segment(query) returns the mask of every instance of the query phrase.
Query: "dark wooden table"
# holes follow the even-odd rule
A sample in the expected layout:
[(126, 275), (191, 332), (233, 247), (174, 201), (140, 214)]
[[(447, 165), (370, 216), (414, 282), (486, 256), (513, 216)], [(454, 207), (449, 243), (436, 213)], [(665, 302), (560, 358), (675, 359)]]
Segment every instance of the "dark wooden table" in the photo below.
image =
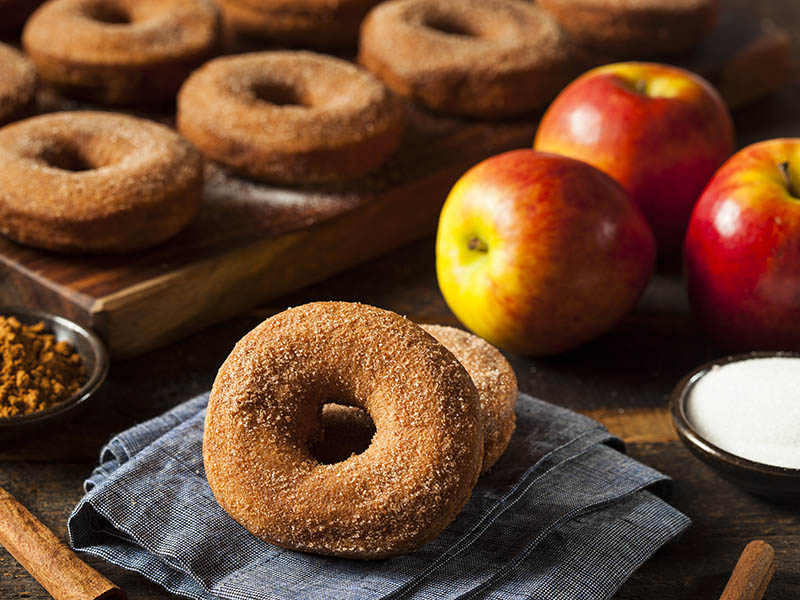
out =
[[(694, 457), (679, 443), (666, 413), (666, 398), (676, 381), (689, 370), (717, 354), (699, 332), (688, 310), (678, 265), (663, 264), (638, 307), (607, 335), (581, 348), (558, 357), (534, 360), (510, 355), (519, 378), (521, 390), (597, 418), (626, 440), (629, 454), (670, 475), (675, 481), (674, 505), (694, 519), (693, 527), (679, 540), (662, 549), (623, 586), (616, 598), (691, 600), (718, 598), (741, 550), (749, 539), (762, 538), (774, 546), (779, 566), (765, 597), (769, 600), (800, 599), (800, 504), (780, 503), (752, 496), (724, 481)], [(82, 494), (82, 482), (95, 465), (101, 445), (115, 432), (155, 415), (208, 388), (231, 346), (261, 319), (288, 306), (321, 299), (356, 300), (395, 310), (417, 321), (457, 324), (437, 289), (433, 260), (433, 241), (429, 237), (327, 281), (137, 359), (113, 364), (108, 381), (88, 411), (79, 419), (39, 436), (0, 442), (0, 483), (64, 539), (66, 518)], [(800, 3), (790, 0), (761, 1), (756, 10), (791, 30), (793, 41), (792, 77), (780, 93), (735, 115), (739, 145), (778, 136), (800, 136)], [(5, 552), (0, 549), (0, 598), (49, 598), (43, 589)], [(90, 557), (86, 560), (118, 584), (135, 600), (169, 598), (169, 594), (141, 577)]]

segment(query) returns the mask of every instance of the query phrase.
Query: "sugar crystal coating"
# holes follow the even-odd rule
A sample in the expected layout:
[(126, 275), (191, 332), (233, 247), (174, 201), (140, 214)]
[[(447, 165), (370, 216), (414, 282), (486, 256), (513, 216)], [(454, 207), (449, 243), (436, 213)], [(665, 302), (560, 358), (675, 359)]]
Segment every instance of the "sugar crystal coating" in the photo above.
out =
[(0, 231), (19, 242), (60, 251), (123, 251), (146, 247), (162, 242), (187, 225), (197, 212), (202, 192), (202, 158), (192, 146), (167, 127), (150, 121), (121, 114), (87, 111), (52, 113), (17, 122), (0, 129)]
[(515, 428), (515, 406), (518, 394), (517, 379), (511, 366), (496, 348), (481, 338), (458, 328), (439, 325), (421, 325), (422, 328), (450, 350), (469, 373), (479, 393), (484, 434), (484, 455), (482, 473), (488, 471), (497, 461), (505, 450)]
[[(206, 472), (212, 490), (223, 508), (251, 532), (274, 544), (293, 549), (356, 558), (379, 558), (411, 551), (437, 535), (451, 522), (468, 498), (481, 469), (483, 444), (478, 393), (468, 374), (450, 352), (414, 324), (394, 313), (363, 305), (338, 302), (318, 302), (284, 311), (261, 324), (240, 340), (219, 371), (212, 390), (206, 420), (203, 449)], [(368, 450), (337, 464), (321, 465), (309, 451), (309, 442), (319, 434), (321, 406), (329, 402), (358, 406), (368, 413), (378, 429)]]
[(260, 180), (289, 183), (310, 183), (351, 178), (364, 174), (382, 162), (401, 142), (404, 122), (403, 105), (383, 84), (367, 72), (341, 59), (300, 51), (274, 51), (253, 53), (215, 59), (194, 73), (183, 86), (178, 97), (178, 129), (208, 157), (246, 175)]
[(574, 45), (555, 19), (537, 5), (519, 0), (392, 0), (380, 4), (369, 13), (363, 24), (358, 60), (396, 92), (440, 112), (485, 117), (496, 117), (526, 112), (545, 104), (580, 70)]
[[(468, 372), (479, 393), (484, 441), (482, 474), (487, 472), (503, 454), (515, 429), (515, 405), (518, 393), (517, 382), (513, 369), (497, 349), (481, 338), (456, 327), (422, 324), (421, 328), (450, 350)], [(374, 431), (374, 426), (368, 416), (358, 408), (331, 403), (323, 406), (321, 439), (315, 442), (312, 448), (314, 455), (326, 462), (338, 462), (363, 451), (371, 442)]]
[(63, 95), (102, 104), (133, 106), (143, 105), (150, 106), (171, 103), (184, 79), (195, 69), (218, 52), (222, 29), (220, 12), (211, 0), (51, 0), (38, 9), (26, 23), (22, 39), (26, 52), (35, 64), (41, 78), (59, 90)]
[(37, 75), (34, 67), (24, 56), (8, 45), (0, 43), (0, 125), (12, 120), (16, 117), (33, 103), (37, 84)]

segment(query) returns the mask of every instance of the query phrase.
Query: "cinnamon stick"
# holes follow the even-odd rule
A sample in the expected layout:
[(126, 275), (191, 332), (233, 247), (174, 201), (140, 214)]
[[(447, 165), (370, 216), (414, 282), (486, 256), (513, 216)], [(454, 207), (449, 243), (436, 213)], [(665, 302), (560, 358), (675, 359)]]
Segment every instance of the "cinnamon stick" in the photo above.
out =
[(84, 562), (8, 492), (0, 486), (0, 542), (17, 561), (46, 589), (55, 600), (125, 600), (126, 596), (118, 587)]
[(743, 551), (719, 600), (761, 600), (766, 590), (768, 584), (776, 569), (775, 554), (774, 549), (766, 542), (759, 540), (755, 540), (748, 543)]

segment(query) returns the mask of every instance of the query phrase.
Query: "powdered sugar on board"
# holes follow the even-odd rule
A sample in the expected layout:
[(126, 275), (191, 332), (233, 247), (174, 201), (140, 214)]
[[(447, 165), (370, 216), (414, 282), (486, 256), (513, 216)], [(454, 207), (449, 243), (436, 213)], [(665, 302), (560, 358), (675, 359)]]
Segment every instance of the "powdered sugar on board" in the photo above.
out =
[[(294, 188), (278, 187), (234, 176), (222, 167), (209, 163), (206, 167), (204, 198), (206, 206), (201, 211), (200, 219), (224, 217), (229, 220), (232, 212), (249, 220), (255, 228), (261, 229), (267, 224), (274, 235), (313, 224), (353, 209), (369, 201), (371, 197), (358, 193), (344, 194), (321, 189), (317, 191), (307, 188)], [(241, 229), (243, 220), (235, 224)], [(223, 215), (216, 214), (221, 210), (227, 214)]]

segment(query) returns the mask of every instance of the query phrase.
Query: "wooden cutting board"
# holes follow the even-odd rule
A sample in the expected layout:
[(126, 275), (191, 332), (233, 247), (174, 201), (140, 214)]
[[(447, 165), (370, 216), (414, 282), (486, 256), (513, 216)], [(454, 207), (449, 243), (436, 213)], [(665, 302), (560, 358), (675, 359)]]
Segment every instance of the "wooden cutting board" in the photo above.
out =
[[(328, 276), (434, 231), (440, 209), (450, 187), (466, 169), (488, 156), (510, 149), (532, 145), (538, 114), (526, 119), (493, 123), (462, 121), (434, 116), (408, 106), (408, 130), (401, 148), (382, 168), (362, 180), (321, 188), (279, 188), (237, 179), (216, 166), (207, 167), (205, 200), (198, 220), (187, 230), (159, 248), (134, 254), (115, 256), (63, 256), (20, 246), (0, 237), (0, 304), (34, 307), (62, 314), (96, 330), (104, 338), (114, 358), (137, 355), (207, 325)], [(742, 89), (748, 101), (772, 87), (785, 69), (787, 40), (745, 12), (746, 1), (729, 2), (718, 29), (685, 64), (739, 93), (730, 95), (732, 104), (742, 104)], [(79, 107), (47, 96), (39, 103), (47, 110)], [(766, 55), (772, 68), (761, 68)]]
[(446, 193), (465, 169), (489, 155), (509, 148), (531, 146), (535, 128), (534, 122), (470, 123), (431, 117), (409, 107), (409, 126), (402, 148), (378, 171), (363, 179), (331, 188), (278, 188), (234, 178), (216, 166), (207, 167), (205, 197), (199, 217), (192, 226), (167, 243), (149, 251), (117, 256), (63, 256), (21, 246), (0, 237), (0, 303), (43, 308), (69, 317), (95, 329), (107, 343), (114, 357), (133, 356), (175, 339), (194, 330), (325, 277), (433, 231)]

